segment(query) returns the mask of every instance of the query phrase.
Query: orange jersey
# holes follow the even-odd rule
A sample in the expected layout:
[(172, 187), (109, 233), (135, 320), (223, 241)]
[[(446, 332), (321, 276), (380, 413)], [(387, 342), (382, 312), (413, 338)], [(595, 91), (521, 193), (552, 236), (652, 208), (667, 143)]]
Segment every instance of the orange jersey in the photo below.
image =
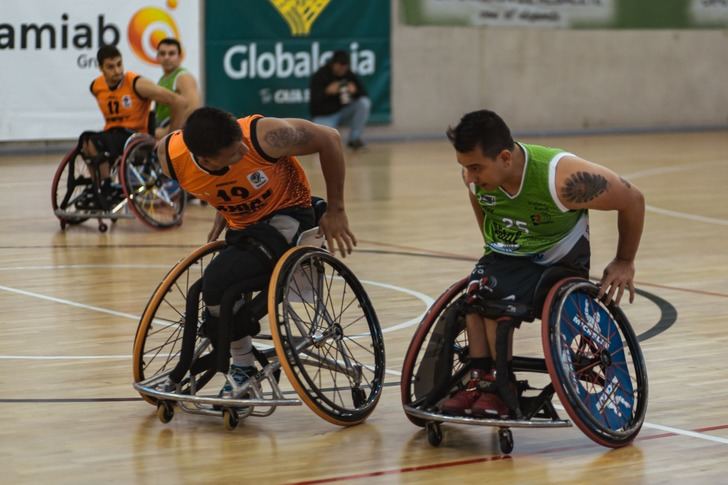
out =
[(226, 220), (229, 227), (233, 229), (241, 229), (260, 221), (282, 209), (292, 207), (311, 207), (311, 189), (305, 173), (298, 160), (292, 156), (273, 159), (264, 154), (258, 145), (255, 126), (261, 115), (253, 115), (237, 120), (243, 132), (243, 141), (249, 149), (248, 153), (238, 162), (230, 166), (222, 174), (213, 174), (200, 166), (184, 143), (181, 131), (174, 131), (166, 140), (166, 155), (172, 175), (186, 191), (216, 208)]
[(129, 129), (136, 132), (148, 132), (148, 125), (151, 100), (142, 98), (136, 91), (135, 84), (140, 76), (128, 70), (116, 89), (111, 90), (102, 74), (91, 83), (90, 89), (97, 101), (99, 107), (105, 119), (104, 131), (117, 127)]

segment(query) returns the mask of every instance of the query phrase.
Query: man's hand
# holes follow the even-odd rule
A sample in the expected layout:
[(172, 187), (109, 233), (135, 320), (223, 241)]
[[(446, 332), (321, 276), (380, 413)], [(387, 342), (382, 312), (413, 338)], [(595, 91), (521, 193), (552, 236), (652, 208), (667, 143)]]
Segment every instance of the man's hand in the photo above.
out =
[[(608, 264), (603, 273), (600, 283), (598, 298), (606, 297), (604, 301), (607, 305), (614, 299), (615, 304), (619, 304), (625, 289), (628, 289), (630, 295), (629, 302), (633, 304), (635, 292), (633, 278), (634, 280), (635, 269), (633, 261), (620, 260), (615, 258)], [(616, 292), (616, 300), (614, 298)]]
[(478, 296), (493, 293), (493, 289), (496, 285), (496, 281), (495, 278), (486, 276), (485, 267), (484, 265), (479, 263), (475, 267), (471, 274), (466, 290), (466, 303), (473, 303)]
[(347, 216), (343, 209), (337, 211), (330, 208), (323, 215), (319, 222), (319, 234), (323, 234), (326, 238), (328, 247), (331, 252), (335, 254), (334, 240), (343, 258), (352, 252), (353, 247), (357, 245), (356, 239), (349, 227)]

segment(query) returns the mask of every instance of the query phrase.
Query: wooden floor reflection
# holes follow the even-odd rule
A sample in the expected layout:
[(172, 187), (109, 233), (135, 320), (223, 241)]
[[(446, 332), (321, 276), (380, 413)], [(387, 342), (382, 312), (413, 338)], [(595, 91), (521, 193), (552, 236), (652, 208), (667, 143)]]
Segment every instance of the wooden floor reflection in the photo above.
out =
[[(494, 432), (488, 428), (444, 426), (445, 438), (440, 448), (431, 448), (423, 431), (408, 422), (401, 410), (397, 375), (416, 321), (431, 300), (469, 270), (481, 251), (481, 242), (452, 151), (446, 141), (375, 144), (360, 152), (348, 152), (347, 207), (352, 227), (360, 241), (358, 251), (345, 260), (359, 278), (397, 287), (366, 286), (385, 329), (411, 320), (413, 324), (385, 334), (388, 385), (375, 412), (365, 424), (344, 429), (328, 424), (305, 407), (281, 408), (268, 418), (247, 420), (232, 433), (223, 429), (221, 420), (179, 413), (165, 426), (131, 388), (131, 345), (139, 316), (150, 295), (170, 266), (203, 242), (214, 215), (210, 207), (191, 206), (180, 229), (156, 232), (131, 219), (118, 222), (106, 234), (99, 233), (93, 220), (62, 232), (50, 208), (50, 182), (60, 155), (0, 157), (0, 322), (0, 462), (6, 483), (218, 483), (444, 483), (578, 483), (591, 482), (660, 483), (689, 480), (700, 483), (719, 483), (728, 471), (728, 393), (725, 389), (728, 305), (728, 193), (728, 132), (530, 139), (526, 141), (561, 147), (614, 169), (642, 189), (650, 206), (638, 261), (638, 286), (677, 309), (676, 324), (642, 343), (649, 371), (650, 392), (646, 426), (633, 446), (611, 451), (592, 443), (578, 429), (514, 430), (515, 449), (510, 457), (500, 457)], [(595, 212), (590, 215), (594, 276), (598, 276), (616, 251), (616, 215)], [(664, 316), (653, 300), (640, 296), (633, 305), (623, 305), (638, 334), (652, 329)], [(540, 339), (537, 325), (524, 325), (517, 335), (516, 351), (539, 354)], [(316, 193), (323, 194), (323, 179), (315, 158), (303, 160)]]

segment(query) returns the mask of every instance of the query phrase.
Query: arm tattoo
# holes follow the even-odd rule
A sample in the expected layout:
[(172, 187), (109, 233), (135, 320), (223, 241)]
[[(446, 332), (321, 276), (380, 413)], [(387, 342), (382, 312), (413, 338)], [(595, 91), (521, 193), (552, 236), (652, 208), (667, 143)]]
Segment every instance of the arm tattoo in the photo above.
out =
[(622, 177), (620, 177), (620, 179), (623, 183), (628, 189), (631, 188), (631, 184), (625, 179)]
[(284, 148), (292, 146), (299, 146), (307, 143), (312, 139), (312, 134), (304, 128), (283, 127), (285, 128), (278, 128), (270, 131), (265, 134), (264, 139), (270, 145), (277, 148)]
[(576, 203), (583, 203), (588, 202), (597, 197), (607, 190), (608, 182), (604, 176), (587, 172), (578, 172), (571, 175), (567, 180), (561, 192), (565, 200)]

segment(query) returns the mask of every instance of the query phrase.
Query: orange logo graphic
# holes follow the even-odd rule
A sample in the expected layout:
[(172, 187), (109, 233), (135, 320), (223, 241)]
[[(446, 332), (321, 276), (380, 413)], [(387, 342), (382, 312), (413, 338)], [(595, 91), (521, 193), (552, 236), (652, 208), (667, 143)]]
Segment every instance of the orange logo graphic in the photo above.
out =
[[(168, 13), (161, 9), (154, 7), (145, 7), (136, 12), (132, 17), (128, 26), (128, 35), (129, 43), (133, 51), (139, 58), (148, 63), (153, 64), (157, 64), (156, 57), (156, 47), (161, 40), (167, 37), (180, 38), (179, 34), (179, 30), (174, 20)], [(175, 8), (178, 3), (174, 0), (170, 0), (166, 3), (171, 8)]]

